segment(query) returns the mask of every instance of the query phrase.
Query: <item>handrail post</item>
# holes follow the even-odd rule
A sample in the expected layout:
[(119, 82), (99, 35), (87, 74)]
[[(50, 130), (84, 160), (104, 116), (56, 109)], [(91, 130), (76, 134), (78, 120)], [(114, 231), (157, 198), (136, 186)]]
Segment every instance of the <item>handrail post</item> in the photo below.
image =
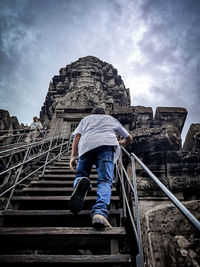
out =
[(51, 148), (53, 140), (52, 141), (51, 139), (49, 148), (45, 162), (45, 164), (42, 172), (42, 176), (43, 176), (45, 171), (48, 160)]
[[(124, 178), (122, 164), (123, 164), (122, 161), (122, 153), (120, 150), (120, 162), (119, 160), (120, 164), (121, 177), (121, 181), (123, 184), (124, 187)], [(126, 210), (126, 206), (125, 197), (123, 192), (122, 190), (122, 194), (123, 208), (123, 217), (126, 218), (127, 216)]]
[(59, 153), (59, 155), (58, 159), (60, 160), (61, 156), (61, 154), (63, 147), (64, 140), (64, 136), (63, 136), (61, 145)]
[(7, 202), (5, 209), (5, 212), (8, 208), (10, 203), (10, 201), (14, 193), (15, 189), (16, 186), (22, 171), (24, 165), (24, 161), (25, 162), (28, 155), (30, 148), (31, 150), (32, 145), (28, 147), (27, 148), (22, 164), (19, 169), (17, 176), (15, 180), (14, 187), (13, 187)]
[(42, 152), (43, 147), (46, 140), (47, 132), (48, 131), (46, 131), (43, 137), (42, 143), (41, 146), (39, 153)]
[(137, 226), (138, 244), (139, 253), (136, 258), (137, 263), (137, 267), (138, 266), (142, 267), (143, 265), (144, 260), (143, 259), (143, 251), (142, 244), (141, 229), (140, 222), (139, 209), (138, 200), (137, 187), (136, 172), (135, 163), (135, 159), (131, 157), (132, 168), (133, 178), (133, 186), (134, 192), (135, 206), (136, 220)]
[[(11, 155), (7, 164), (6, 163), (6, 168), (8, 168), (11, 162), (12, 158), (14, 154), (14, 151), (12, 151)], [(15, 146), (13, 147), (17, 147), (17, 145), (19, 141), (21, 138), (22, 134), (20, 135), (19, 136), (19, 137), (17, 141)]]

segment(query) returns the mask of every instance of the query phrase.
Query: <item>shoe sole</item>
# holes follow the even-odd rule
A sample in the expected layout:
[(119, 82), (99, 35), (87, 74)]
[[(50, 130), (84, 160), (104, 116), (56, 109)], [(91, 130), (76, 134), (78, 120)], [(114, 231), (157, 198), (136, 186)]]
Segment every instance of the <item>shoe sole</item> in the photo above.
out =
[(104, 220), (103, 222), (102, 219), (97, 219), (99, 218), (95, 219), (94, 223), (93, 221), (92, 223), (92, 227), (96, 228), (100, 228), (111, 227), (110, 225), (105, 224)]
[(77, 213), (83, 209), (86, 195), (90, 188), (90, 180), (87, 178), (82, 178), (77, 186), (70, 199), (69, 204), (69, 208), (71, 212), (76, 214)]

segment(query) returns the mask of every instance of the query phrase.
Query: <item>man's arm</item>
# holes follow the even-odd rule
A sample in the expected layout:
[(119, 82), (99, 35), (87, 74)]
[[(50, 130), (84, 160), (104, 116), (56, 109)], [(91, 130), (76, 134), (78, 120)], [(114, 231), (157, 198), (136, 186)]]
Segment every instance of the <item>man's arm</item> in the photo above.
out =
[(120, 145), (125, 146), (131, 143), (132, 143), (132, 139), (131, 135), (128, 135), (127, 137), (120, 141), (119, 142)]
[(40, 123), (42, 122), (38, 123), (37, 128), (38, 131), (42, 130), (43, 128), (42, 124)]
[(77, 163), (76, 157), (78, 149), (78, 145), (81, 135), (82, 134), (76, 134), (74, 138), (72, 146), (72, 150), (70, 162), (70, 166), (71, 170), (75, 172), (76, 167)]

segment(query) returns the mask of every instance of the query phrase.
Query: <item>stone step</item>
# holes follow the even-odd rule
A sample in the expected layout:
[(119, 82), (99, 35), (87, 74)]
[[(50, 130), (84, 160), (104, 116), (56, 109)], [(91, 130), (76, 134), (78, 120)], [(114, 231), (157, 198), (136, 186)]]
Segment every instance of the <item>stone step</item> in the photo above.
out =
[(109, 264), (109, 266), (111, 266), (110, 264), (120, 264), (131, 263), (131, 259), (130, 255), (126, 254), (122, 254), (102, 255), (50, 255), (46, 254), (48, 255), (0, 255), (0, 263), (23, 263), (21, 264), (27, 263), (27, 265), (33, 263), (43, 263), (41, 264), (47, 263), (52, 264), (52, 263), (56, 264), (63, 263), (67, 264), (67, 267), (70, 264), (76, 264), (80, 265), (87, 264), (105, 264)]
[[(68, 209), (68, 205), (70, 198), (70, 196), (13, 196), (11, 199), (11, 203), (15, 208), (24, 209), (60, 209), (60, 210), (64, 209)], [(95, 204), (96, 200), (96, 196), (87, 196), (85, 201), (84, 208), (87, 209), (91, 209), (94, 204)], [(111, 203), (115, 204), (115, 209), (119, 208), (119, 200), (120, 200), (119, 196), (112, 196), (111, 199)]]
[[(39, 178), (44, 179), (51, 179), (49, 180), (54, 179), (60, 180), (67, 179), (73, 179), (73, 180), (75, 179), (75, 175), (73, 174), (51, 174), (53, 173), (49, 174), (39, 175)], [(98, 175), (91, 175), (89, 179), (93, 180), (98, 178)]]
[[(73, 191), (73, 188), (71, 187), (55, 187), (57, 188), (51, 187), (31, 187), (27, 188), (23, 188), (23, 190), (16, 190), (15, 193), (17, 195), (58, 195), (62, 196), (63, 195), (68, 196), (66, 195), (71, 195)], [(92, 195), (96, 195), (97, 187), (93, 187), (91, 191), (89, 191), (87, 195), (89, 196)], [(112, 195), (117, 195), (116, 188), (112, 188)]]
[[(82, 210), (77, 214), (73, 214), (68, 210), (8, 210), (0, 212), (0, 218), (2, 226), (5, 227), (11, 226), (24, 227), (53, 226), (62, 226), (85, 227), (91, 225), (91, 210)], [(109, 213), (108, 219), (112, 226), (120, 226), (120, 218), (121, 210), (110, 210)], [(115, 224), (112, 222), (115, 221)]]
[[(32, 186), (40, 186), (40, 187), (44, 186), (47, 187), (45, 186), (51, 187), (49, 186), (54, 187), (58, 187), (56, 186), (61, 187), (61, 186), (68, 187), (73, 187), (73, 182), (70, 178), (70, 180), (63, 180), (65, 181), (61, 180), (62, 181), (53, 180), (47, 181), (49, 180), (34, 180), (34, 181), (32, 180), (30, 184)], [(93, 181), (92, 179), (91, 183), (92, 185), (96, 185), (96, 181)]]
[(29, 237), (40, 236), (63, 236), (67, 238), (77, 236), (79, 237), (84, 236), (99, 237), (97, 236), (111, 237), (116, 236), (125, 235), (125, 228), (123, 227), (114, 227), (98, 228), (98, 229), (91, 227), (1, 227), (0, 230), (0, 235), (2, 238), (6, 236), (12, 237), (20, 237), (24, 236), (26, 237), (31, 236)]
[[(69, 169), (61, 168), (46, 168), (45, 170), (45, 174), (58, 174), (62, 173), (62, 174), (64, 173), (69, 174), (74, 174), (72, 175), (76, 174)], [(91, 172), (94, 174), (97, 174), (97, 172), (95, 171)]]
[[(46, 173), (50, 172), (55, 173), (53, 172), (64, 173), (73, 173), (69, 167), (65, 166), (49, 166), (48, 168), (47, 166), (45, 172), (48, 172)], [(96, 169), (92, 169), (91, 172), (91, 174), (95, 174), (97, 173)]]
[(109, 253), (110, 249), (110, 243), (112, 239), (116, 239), (121, 240), (125, 238), (126, 231), (124, 227), (120, 227), (104, 228), (96, 229), (92, 227), (2, 227), (0, 230), (0, 236), (1, 242), (3, 246), (1, 250), (1, 254), (14, 254), (15, 250), (18, 254), (24, 250), (43, 250), (47, 252), (57, 254), (57, 251), (62, 254), (65, 250), (65, 254), (77, 254), (77, 249), (90, 250), (96, 254), (97, 254), (101, 251)]

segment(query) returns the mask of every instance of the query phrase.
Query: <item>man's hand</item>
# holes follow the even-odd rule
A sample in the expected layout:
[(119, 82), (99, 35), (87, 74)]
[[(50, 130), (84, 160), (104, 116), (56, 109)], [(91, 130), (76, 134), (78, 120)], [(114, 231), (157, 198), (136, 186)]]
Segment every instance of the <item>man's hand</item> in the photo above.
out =
[(132, 140), (132, 138), (130, 135), (128, 136), (122, 140), (119, 141), (119, 144), (123, 146), (125, 146), (129, 144), (131, 144)]
[(70, 161), (70, 168), (74, 173), (76, 171), (77, 161), (75, 158), (72, 158)]
[(125, 145), (126, 147), (126, 139), (122, 139), (124, 140), (119, 141), (119, 144), (124, 147)]
[(81, 137), (81, 134), (76, 134), (74, 140), (73, 139), (72, 150), (70, 162), (70, 167), (73, 172), (77, 171), (76, 170), (77, 162), (76, 157), (78, 149), (78, 144)]

